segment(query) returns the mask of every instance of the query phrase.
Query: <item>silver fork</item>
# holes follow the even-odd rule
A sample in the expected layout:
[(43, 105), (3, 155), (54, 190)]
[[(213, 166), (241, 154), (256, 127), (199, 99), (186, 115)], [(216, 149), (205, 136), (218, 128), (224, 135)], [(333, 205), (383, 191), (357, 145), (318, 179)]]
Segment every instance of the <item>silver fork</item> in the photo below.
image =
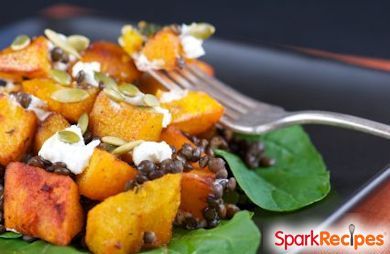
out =
[(308, 110), (303, 111), (289, 112), (280, 107), (257, 101), (242, 94), (215, 78), (210, 76), (202, 71), (194, 65), (186, 65), (184, 68), (170, 72), (151, 70), (148, 73), (169, 90), (186, 89), (203, 91), (209, 94), (219, 101), (225, 108), (224, 114), (221, 120), (222, 124), (236, 132), (250, 134), (261, 134), (273, 130), (297, 124), (320, 124), (346, 128), (364, 132), (385, 138), (390, 139), (390, 126), (385, 124), (350, 115), (332, 112)]

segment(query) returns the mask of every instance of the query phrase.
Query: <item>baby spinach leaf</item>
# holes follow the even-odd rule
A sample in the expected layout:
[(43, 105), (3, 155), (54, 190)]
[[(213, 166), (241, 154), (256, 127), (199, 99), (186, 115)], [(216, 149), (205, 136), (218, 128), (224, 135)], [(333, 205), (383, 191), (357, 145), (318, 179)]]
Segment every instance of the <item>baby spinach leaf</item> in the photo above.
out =
[(300, 126), (295, 126), (273, 132), (260, 136), (242, 136), (245, 138), (255, 140), (261, 140), (265, 143), (267, 155), (276, 159), (276, 163), (273, 167), (265, 168), (249, 169), (239, 157), (226, 151), (216, 150), (216, 154), (224, 158), (228, 164), (239, 185), (251, 201), (260, 207), (267, 210), (283, 212), (296, 210), (311, 204), (324, 198), (330, 192), (330, 177), (322, 158), (311, 142), (308, 136)]
[(21, 240), (23, 239), (0, 239), (0, 253), (3, 254), (85, 254), (89, 252), (80, 251), (72, 247), (56, 246), (40, 240), (31, 243)]
[(5, 232), (1, 234), (0, 233), (0, 238), (11, 239), (19, 238), (22, 237), (22, 234), (14, 232)]
[(174, 254), (209, 253), (222, 253), (226, 254), (245, 253), (256, 253), (260, 243), (261, 236), (257, 227), (251, 219), (251, 213), (247, 211), (238, 212), (230, 221), (223, 221), (221, 225), (213, 229), (201, 229), (189, 231), (187, 230), (177, 230), (174, 234), (173, 238), (167, 247), (152, 250), (142, 253), (149, 254), (157, 254), (170, 253)]
[[(256, 253), (260, 243), (260, 233), (257, 227), (251, 219), (252, 214), (247, 211), (238, 212), (230, 221), (224, 221), (217, 227), (213, 229), (201, 229), (189, 231), (185, 230), (175, 230), (173, 238), (168, 246), (161, 248), (143, 252), (149, 254), (170, 253), (174, 254), (178, 253), (182, 254), (201, 253), (223, 253), (227, 254), (244, 253)], [(72, 247), (56, 246), (40, 240), (30, 243), (24, 241), (20, 239), (0, 239), (0, 254), (86, 254), (87, 252), (78, 250)]]

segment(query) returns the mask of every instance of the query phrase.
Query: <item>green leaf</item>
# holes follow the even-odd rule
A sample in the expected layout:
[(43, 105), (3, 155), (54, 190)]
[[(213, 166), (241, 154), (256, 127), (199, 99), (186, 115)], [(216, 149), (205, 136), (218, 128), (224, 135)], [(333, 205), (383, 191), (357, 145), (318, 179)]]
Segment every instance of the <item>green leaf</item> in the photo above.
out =
[(173, 238), (167, 247), (157, 249), (144, 252), (146, 254), (161, 254), (165, 253), (176, 254), (176, 253), (185, 254), (200, 253), (204, 254), (211, 253), (222, 253), (227, 254), (244, 253), (248, 254), (257, 252), (260, 242), (261, 235), (257, 227), (251, 219), (251, 213), (247, 211), (238, 212), (230, 221), (223, 221), (221, 225), (213, 229), (201, 229), (189, 231), (185, 230), (179, 230), (175, 231)]
[(0, 234), (0, 238), (11, 239), (19, 238), (22, 237), (22, 234), (14, 232), (7, 232)]
[(72, 247), (56, 246), (40, 240), (36, 241), (30, 243), (22, 240), (23, 239), (0, 239), (0, 253), (3, 254), (82, 254), (89, 253), (84, 251), (80, 251)]
[[(182, 254), (199, 253), (222, 253), (226, 254), (245, 253), (256, 253), (260, 243), (260, 233), (257, 227), (251, 219), (252, 215), (249, 211), (243, 211), (238, 213), (229, 221), (224, 221), (217, 227), (209, 230), (201, 229), (189, 231), (185, 230), (175, 230), (173, 238), (168, 246), (161, 248), (143, 252), (148, 254), (169, 253), (173, 254), (178, 253)], [(84, 254), (88, 252), (78, 250), (72, 247), (68, 247), (56, 246), (40, 240), (30, 243), (24, 241), (20, 239), (0, 239), (0, 254)]]
[(244, 138), (255, 140), (261, 140), (265, 142), (267, 155), (276, 159), (276, 164), (269, 168), (248, 169), (242, 160), (237, 156), (228, 152), (220, 150), (216, 150), (216, 154), (224, 158), (229, 165), (239, 185), (251, 201), (260, 207), (267, 210), (283, 212), (296, 210), (323, 199), (330, 192), (330, 177), (322, 158), (311, 142), (308, 136), (301, 127), (296, 126), (280, 130), (261, 136), (247, 136)]

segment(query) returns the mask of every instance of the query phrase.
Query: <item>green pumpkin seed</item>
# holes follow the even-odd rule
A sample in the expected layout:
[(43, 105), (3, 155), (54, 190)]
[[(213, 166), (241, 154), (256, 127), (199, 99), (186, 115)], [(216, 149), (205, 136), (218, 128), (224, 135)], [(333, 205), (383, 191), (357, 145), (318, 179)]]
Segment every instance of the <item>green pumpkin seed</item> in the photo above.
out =
[(124, 100), (124, 98), (120, 92), (114, 90), (109, 88), (107, 88), (103, 89), (103, 90), (107, 96), (111, 98), (113, 100), (117, 102), (123, 102)]
[(71, 46), (68, 42), (66, 38), (64, 39), (61, 35), (50, 29), (45, 29), (45, 31), (44, 32), (47, 37), (52, 43), (66, 52), (76, 57), (76, 58), (80, 58), (80, 56), (76, 49)]
[(90, 43), (90, 41), (87, 37), (80, 35), (72, 35), (67, 38), (67, 43), (79, 52), (85, 51), (86, 47), (87, 49)]
[(112, 145), (117, 146), (121, 146), (127, 143), (126, 142), (126, 141), (120, 138), (112, 136), (106, 136), (101, 138), (102, 142)]
[(206, 23), (194, 23), (190, 25), (189, 29), (189, 33), (196, 38), (204, 40), (208, 38), (213, 34), (215, 33), (215, 28), (213, 25)]
[(17, 51), (15, 50), (20, 50), (26, 47), (30, 44), (31, 40), (27, 35), (18, 35), (14, 40), (11, 45), (11, 49)]
[(117, 148), (118, 147), (110, 144), (105, 143), (101, 143), (99, 146), (99, 148), (100, 148), (111, 153), (113, 150)]
[(118, 147), (112, 151), (112, 154), (117, 155), (121, 155), (127, 153), (131, 151), (137, 146), (143, 142), (142, 140), (136, 140), (138, 141), (133, 141), (125, 144)]
[(159, 101), (156, 96), (150, 94), (146, 94), (143, 98), (143, 100), (146, 105), (147, 106), (151, 107), (155, 107), (160, 105)]
[(77, 126), (81, 129), (83, 135), (86, 131), (87, 131), (89, 123), (89, 119), (88, 114), (84, 113), (85, 114), (82, 114), (78, 120)]
[(59, 102), (66, 103), (73, 103), (82, 101), (89, 97), (89, 96), (88, 92), (82, 89), (76, 88), (66, 88), (64, 89), (58, 90), (51, 95), (51, 98)]
[(71, 131), (64, 130), (59, 132), (58, 133), (59, 138), (62, 142), (71, 144), (76, 143), (80, 141), (80, 138), (75, 132)]
[(135, 85), (129, 84), (123, 84), (118, 87), (120, 92), (121, 92), (126, 95), (132, 97), (136, 96), (139, 92), (139, 90)]
[(52, 79), (62, 85), (69, 86), (71, 83), (72, 79), (70, 75), (66, 72), (61, 70), (53, 69), (52, 71), (51, 69), (50, 75)]
[(100, 72), (95, 72), (95, 79), (99, 82), (97, 83), (102, 82), (104, 84), (105, 88), (108, 88), (119, 92), (119, 90), (116, 81), (111, 78), (105, 74)]

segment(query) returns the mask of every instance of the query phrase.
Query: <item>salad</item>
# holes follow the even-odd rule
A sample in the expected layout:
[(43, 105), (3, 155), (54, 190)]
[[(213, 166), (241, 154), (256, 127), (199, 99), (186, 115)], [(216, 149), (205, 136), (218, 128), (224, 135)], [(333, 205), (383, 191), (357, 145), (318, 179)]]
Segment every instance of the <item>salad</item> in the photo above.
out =
[(194, 65), (209, 75), (214, 75), (213, 67), (198, 58), (206, 54), (202, 43), (215, 32), (215, 27), (206, 23), (161, 26), (140, 21), (137, 26), (125, 25), (118, 33), (118, 42), (92, 41), (82, 35), (65, 35), (47, 28), (43, 35), (32, 38), (26, 35), (17, 36), (9, 47), (0, 52), (0, 198), (0, 253), (206, 253), (257, 253), (261, 239), (260, 231), (252, 220), (256, 208), (277, 212), (285, 212), (300, 209), (324, 198), (330, 190), (329, 174), (321, 157), (301, 127), (295, 126), (260, 136), (241, 135), (224, 128), (218, 123), (224, 112), (223, 106), (205, 92), (189, 90), (168, 90), (147, 73), (152, 70), (172, 71), (187, 65)]

